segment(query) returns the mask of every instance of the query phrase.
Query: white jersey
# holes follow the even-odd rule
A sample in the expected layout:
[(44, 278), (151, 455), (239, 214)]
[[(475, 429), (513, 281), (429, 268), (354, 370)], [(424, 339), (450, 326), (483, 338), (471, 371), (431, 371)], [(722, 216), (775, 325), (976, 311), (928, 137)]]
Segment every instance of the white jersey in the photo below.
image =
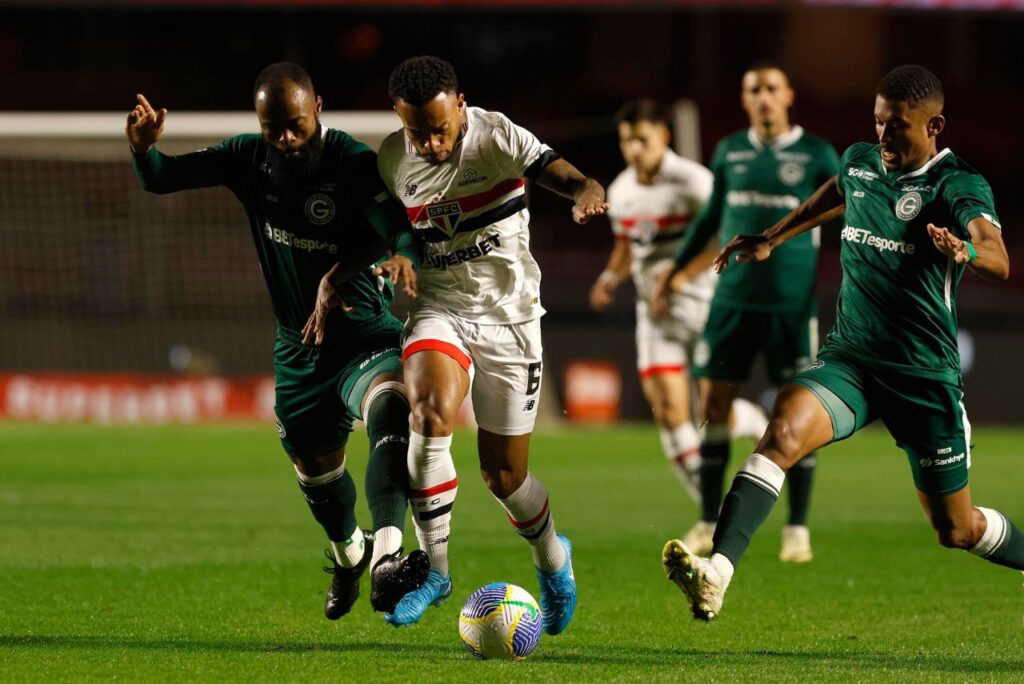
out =
[[(633, 259), (631, 269), (639, 302), (647, 302), (656, 276), (661, 269), (669, 267), (691, 220), (704, 206), (711, 194), (714, 175), (702, 165), (679, 156), (670, 150), (666, 150), (659, 169), (650, 185), (641, 184), (634, 169), (630, 167), (621, 172), (608, 188), (607, 198), (613, 231), (618, 238), (629, 240)], [(712, 298), (717, 277), (711, 268), (689, 282), (681, 294), (683, 298), (695, 298), (707, 302)]]
[(466, 106), (466, 124), (461, 138), (446, 161), (433, 164), (418, 156), (403, 129), (391, 134), (382, 143), (378, 157), (379, 172), (391, 193), (404, 205), (415, 233), (424, 243), (424, 260), (418, 275), (418, 305), (439, 309), (478, 324), (508, 324), (532, 320), (544, 314), (539, 297), (541, 272), (529, 249), (529, 214), (525, 199), (526, 174), (533, 176), (557, 156), (530, 132), (512, 123), (504, 114)]

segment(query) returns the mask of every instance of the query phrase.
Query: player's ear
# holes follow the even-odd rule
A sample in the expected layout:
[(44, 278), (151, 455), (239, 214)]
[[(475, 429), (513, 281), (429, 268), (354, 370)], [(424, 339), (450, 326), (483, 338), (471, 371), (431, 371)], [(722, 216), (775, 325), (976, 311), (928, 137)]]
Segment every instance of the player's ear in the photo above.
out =
[(945, 123), (945, 119), (943, 115), (939, 114), (931, 117), (928, 123), (928, 132), (930, 137), (937, 137), (944, 129)]
[(318, 117), (321, 113), (323, 108), (323, 101), (321, 96), (317, 95), (316, 97), (315, 110)]
[(461, 111), (465, 106), (465, 98), (464, 93), (459, 92), (457, 96), (457, 106)]
[(667, 146), (671, 146), (672, 136), (672, 131), (671, 127), (667, 124), (661, 125), (664, 142)]

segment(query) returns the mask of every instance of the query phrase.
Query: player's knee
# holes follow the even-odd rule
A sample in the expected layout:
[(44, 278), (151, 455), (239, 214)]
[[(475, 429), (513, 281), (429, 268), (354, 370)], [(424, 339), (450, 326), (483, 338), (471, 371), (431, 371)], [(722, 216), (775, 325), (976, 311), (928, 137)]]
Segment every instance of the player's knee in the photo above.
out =
[(453, 412), (447, 410), (428, 399), (415, 402), (411, 410), (411, 426), (414, 431), (426, 437), (433, 437), (446, 436), (452, 434), (454, 430), (454, 419)]
[(792, 466), (804, 455), (801, 450), (801, 442), (790, 421), (784, 416), (776, 415), (770, 420), (766, 431), (759, 445), (759, 451), (776, 463), (784, 470), (788, 470)]

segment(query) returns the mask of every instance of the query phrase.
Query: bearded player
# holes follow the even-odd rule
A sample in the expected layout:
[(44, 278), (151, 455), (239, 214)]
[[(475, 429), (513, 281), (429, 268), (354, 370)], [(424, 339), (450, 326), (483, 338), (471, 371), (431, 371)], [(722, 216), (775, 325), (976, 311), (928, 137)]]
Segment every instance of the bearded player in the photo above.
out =
[(418, 274), (419, 294), (406, 324), (402, 355), (412, 411), (409, 456), (410, 498), (418, 537), (432, 564), (422, 588), (405, 596), (388, 619), (397, 626), (417, 622), (429, 606), (443, 602), (453, 590), (447, 557), (451, 513), (458, 483), (450, 451), (457, 410), (470, 391), (478, 425), (477, 444), (482, 478), (518, 533), (529, 544), (538, 576), (544, 628), (551, 635), (566, 630), (576, 606), (576, 590), (569, 539), (557, 533), (545, 486), (528, 470), (529, 441), (537, 414), (542, 377), (540, 271), (529, 250), (529, 216), (525, 199), (526, 179), (573, 201), (572, 216), (580, 224), (606, 211), (603, 188), (503, 115), (467, 105), (452, 66), (439, 58), (424, 56), (403, 61), (391, 74), (388, 90), (404, 127), (384, 140), (378, 158), (381, 175), (393, 195), (404, 204), (415, 233), (424, 243), (424, 259)]
[[(712, 192), (713, 177), (708, 168), (675, 154), (670, 147), (669, 112), (665, 106), (648, 98), (627, 102), (616, 116), (621, 152), (627, 166), (608, 187), (608, 213), (616, 240), (605, 269), (590, 288), (590, 306), (600, 313), (612, 303), (616, 290), (631, 274), (636, 294), (636, 338), (638, 371), (644, 395), (651, 407), (660, 435), (663, 453), (680, 482), (695, 502), (700, 503), (700, 436), (691, 419), (691, 395), (688, 368), (697, 341), (706, 321), (717, 278), (710, 266), (719, 249), (713, 243), (687, 266), (687, 274), (693, 273), (681, 290), (670, 295), (670, 315), (657, 319), (650, 313), (649, 296), (659, 273), (672, 266), (672, 260), (693, 217), (702, 210)], [(761, 410), (746, 400), (736, 399), (731, 407), (730, 428), (731, 436), (747, 436), (756, 441), (763, 435), (767, 420)]]
[(904, 65), (888, 73), (878, 85), (873, 117), (879, 144), (858, 143), (845, 150), (838, 175), (821, 186), (810, 199), (762, 234), (737, 236), (723, 250), (715, 264), (724, 269), (734, 253), (745, 263), (768, 260), (780, 245), (845, 210), (840, 259), (843, 271), (836, 321), (816, 364), (788, 380), (777, 398), (767, 433), (737, 474), (724, 501), (710, 559), (699, 557), (678, 540), (670, 540), (663, 549), (663, 562), (671, 580), (684, 592), (696, 618), (710, 621), (721, 611), (724, 594), (753, 534), (769, 515), (789, 469), (810, 451), (848, 437), (873, 420), (880, 418), (907, 456), (919, 499), (943, 547), (962, 549), (997, 564), (1024, 571), (1024, 534), (998, 510), (974, 506), (968, 484), (972, 434), (966, 415), (957, 338), (956, 293), (960, 279), (968, 268), (983, 278), (1006, 280), (1010, 266), (990, 187), (983, 177), (948, 149), (938, 150), (937, 139), (945, 127), (943, 90), (938, 78), (922, 66)]
[[(295, 64), (279, 63), (266, 68), (255, 81), (254, 100), (261, 133), (236, 136), (202, 151), (171, 157), (156, 150), (167, 116), (167, 109), (155, 110), (141, 94), (125, 128), (132, 149), (134, 166), (144, 190), (160, 194), (221, 184), (231, 190), (244, 206), (278, 324), (274, 358), (277, 421), (282, 445), (294, 464), (300, 489), (329, 540), (332, 579), (324, 609), (328, 619), (337, 619), (350, 610), (359, 593), (359, 579), (369, 565), (372, 569), (374, 608), (386, 611), (427, 576), (428, 561), (421, 553), (400, 556), (408, 481), (405, 462), (408, 439), (408, 404), (401, 380), (400, 349), (401, 323), (387, 311), (393, 294), (392, 283), (409, 275), (421, 255), (399, 206), (390, 199), (377, 173), (375, 153), (346, 134), (320, 124), (322, 103), (307, 72)], [(366, 474), (366, 491), (375, 535), (364, 535), (355, 522), (355, 486), (346, 466), (345, 446), (356, 418), (365, 422), (371, 447)], [(339, 261), (349, 267), (336, 278), (347, 283), (340, 289), (338, 305), (345, 308), (326, 321), (329, 338), (325, 346), (310, 346), (309, 312), (314, 308), (322, 275)], [(390, 248), (396, 254), (373, 273), (366, 267)]]

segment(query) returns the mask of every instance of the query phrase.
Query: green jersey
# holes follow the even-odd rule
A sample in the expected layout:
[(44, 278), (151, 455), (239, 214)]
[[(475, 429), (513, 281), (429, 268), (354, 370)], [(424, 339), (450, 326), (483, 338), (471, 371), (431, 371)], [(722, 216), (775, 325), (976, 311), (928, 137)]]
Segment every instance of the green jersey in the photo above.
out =
[(998, 226), (991, 189), (985, 179), (946, 148), (918, 170), (909, 173), (889, 172), (882, 165), (879, 145), (860, 143), (852, 145), (842, 156), (838, 187), (846, 202), (846, 223), (841, 234), (841, 261), (843, 276), (837, 308), (837, 322), (827, 338), (827, 347), (838, 349), (868, 365), (892, 369), (924, 377), (955, 382), (959, 380), (956, 298), (957, 287), (966, 267), (936, 250), (925, 228), (930, 223), (946, 228), (961, 239), (970, 240), (967, 224), (979, 216)]
[[(390, 197), (377, 171), (376, 154), (368, 147), (341, 131), (325, 128), (321, 164), (310, 180), (285, 187), (270, 184), (268, 146), (258, 134), (239, 135), (203, 150), (179, 156), (166, 156), (152, 147), (147, 153), (133, 155), (133, 165), (144, 189), (161, 194), (195, 188), (222, 185), (230, 189), (244, 206), (278, 324), (292, 330), (301, 330), (313, 310), (320, 281), (327, 271), (342, 258), (344, 250), (356, 249), (379, 237), (396, 253), (409, 257), (418, 266), (421, 253), (400, 205)], [(388, 310), (394, 292), (389, 280), (373, 276), (367, 268), (343, 287), (341, 297), (355, 310), (345, 316), (330, 317), (332, 338), (392, 317)]]
[[(713, 193), (702, 211), (690, 226), (677, 254), (676, 262), (683, 266), (704, 250), (716, 231), (722, 247), (736, 235), (762, 233), (802, 203), (823, 183), (837, 173), (839, 156), (829, 143), (797, 126), (767, 146), (749, 129), (734, 133), (721, 140), (712, 156), (711, 169), (714, 175)], [(714, 303), (739, 309), (772, 312), (805, 310), (813, 298), (818, 256), (818, 238), (815, 230), (790, 240), (774, 251), (771, 259), (761, 262), (731, 264), (721, 275), (714, 296)]]

